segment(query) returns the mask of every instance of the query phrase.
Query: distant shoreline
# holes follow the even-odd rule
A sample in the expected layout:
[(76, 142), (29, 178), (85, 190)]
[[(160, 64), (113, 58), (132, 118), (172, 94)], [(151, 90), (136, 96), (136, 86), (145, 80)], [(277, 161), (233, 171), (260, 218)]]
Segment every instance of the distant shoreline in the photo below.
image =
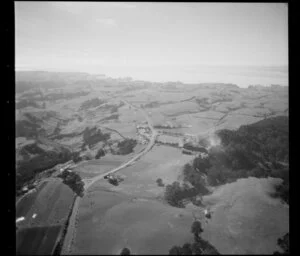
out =
[(232, 67), (208, 66), (204, 67), (200, 66), (199, 67), (195, 67), (183, 69), (176, 67), (173, 69), (168, 70), (168, 68), (159, 70), (154, 69), (142, 70), (137, 70), (133, 72), (127, 71), (126, 70), (118, 73), (118, 70), (114, 71), (107, 71), (107, 68), (99, 68), (98, 72), (82, 70), (83, 71), (56, 69), (45, 69), (15, 68), (15, 72), (38, 72), (61, 73), (76, 73), (89, 75), (99, 79), (107, 79), (122, 80), (130, 82), (136, 82), (140, 81), (154, 83), (175, 83), (185, 85), (210, 84), (234, 84), (241, 88), (246, 88), (251, 85), (258, 86), (269, 87), (273, 84), (283, 86), (288, 86), (288, 67), (284, 66), (277, 66), (271, 67), (269, 66), (259, 67), (250, 66)]

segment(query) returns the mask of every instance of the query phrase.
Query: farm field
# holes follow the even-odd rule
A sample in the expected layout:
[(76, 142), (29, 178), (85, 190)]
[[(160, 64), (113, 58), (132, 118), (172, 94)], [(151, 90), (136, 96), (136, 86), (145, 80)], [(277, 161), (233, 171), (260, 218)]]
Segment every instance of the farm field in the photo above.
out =
[(83, 179), (86, 178), (91, 178), (104, 173), (108, 171), (117, 167), (128, 160), (132, 158), (137, 154), (142, 151), (145, 147), (144, 145), (138, 144), (134, 147), (134, 148), (132, 153), (125, 155), (117, 155), (107, 154), (99, 159), (90, 160), (83, 162), (79, 163), (74, 169), (74, 171), (80, 175)]
[(169, 184), (181, 178), (181, 171), (184, 164), (192, 160), (193, 156), (182, 154), (180, 149), (179, 149), (161, 145), (159, 146), (154, 146), (152, 150), (133, 165), (126, 168), (119, 173), (124, 179), (118, 187), (113, 187), (105, 180), (100, 181), (89, 189), (95, 189), (99, 187), (104, 187), (130, 195), (135, 196), (141, 196), (149, 198), (157, 197), (162, 195), (164, 188), (157, 185), (156, 180), (160, 177), (165, 185)]
[(213, 212), (212, 218), (205, 227), (203, 236), (215, 246), (221, 254), (273, 254), (274, 251), (278, 250), (277, 245), (277, 239), (289, 231), (289, 206), (281, 203), (278, 199), (271, 198), (268, 194), (274, 190), (272, 184), (277, 184), (281, 180), (276, 178), (260, 179), (250, 177), (246, 179), (240, 179), (236, 182), (224, 185), (216, 189), (213, 194), (204, 197), (204, 203), (210, 206)]
[(50, 255), (54, 252), (58, 237), (59, 237), (62, 230), (62, 226), (46, 226), (44, 227), (40, 227), (24, 228), (17, 231), (16, 255)]
[[(163, 252), (167, 253), (172, 243), (179, 243), (191, 240), (191, 235), (189, 231), (189, 227), (192, 220), (190, 212), (184, 215), (182, 209), (173, 208), (161, 202), (153, 200), (162, 196), (164, 188), (158, 186), (156, 182), (156, 178), (161, 178), (166, 185), (180, 179), (181, 169), (184, 164), (193, 158), (187, 155), (183, 155), (179, 149), (163, 146), (155, 146), (152, 150), (133, 165), (126, 168), (119, 173), (124, 179), (116, 188), (105, 180), (101, 180), (88, 189), (87, 194), (81, 202), (78, 214), (78, 226), (76, 232), (76, 240), (74, 249), (72, 253), (84, 254), (86, 253), (90, 254), (97, 253), (97, 246), (92, 244), (102, 244), (101, 253), (114, 254), (120, 250), (126, 241), (131, 244), (130, 246), (137, 254), (141, 253), (158, 254)], [(99, 222), (99, 227), (92, 231), (87, 235), (84, 233), (86, 229), (91, 229), (94, 224)], [(143, 236), (139, 235), (145, 227), (149, 232)], [(122, 225), (117, 236), (116, 229), (118, 225)], [(165, 243), (161, 244), (159, 239), (165, 239)], [(175, 230), (179, 234), (175, 236), (172, 234)], [(92, 241), (90, 235), (97, 240), (97, 242)], [(178, 214), (183, 214), (178, 218)], [(111, 221), (106, 221), (107, 217)]]
[[(18, 223), (18, 226), (23, 227), (45, 226), (52, 225), (62, 225), (65, 221), (74, 199), (74, 193), (69, 187), (62, 183), (61, 179), (56, 178), (52, 178), (47, 182), (43, 183), (37, 191), (25, 196), (25, 197), (20, 200), (16, 207), (16, 213), (17, 217), (25, 217), (24, 221)], [(36, 217), (33, 217), (35, 213)]]
[[(204, 197), (204, 205), (209, 207), (212, 211), (212, 219), (207, 221), (203, 216), (203, 208), (188, 205), (183, 209), (172, 207), (163, 203), (149, 184), (151, 179), (144, 171), (138, 177), (138, 184), (143, 184), (140, 189), (134, 189), (133, 185), (128, 184), (128, 179), (131, 183), (136, 182), (125, 173), (120, 174), (126, 179), (117, 187), (110, 186), (102, 180), (90, 188), (88, 193), (81, 203), (79, 210), (76, 240), (71, 254), (118, 254), (122, 248), (127, 247), (135, 254), (167, 254), (168, 250), (174, 245), (190, 242), (192, 238), (189, 228), (193, 220), (193, 213), (202, 220), (202, 225), (204, 230), (203, 237), (213, 244), (221, 254), (244, 254), (271, 253), (278, 249), (276, 244), (277, 238), (288, 232), (289, 215), (287, 206), (282, 204), (278, 199), (272, 198), (267, 194), (273, 190), (271, 184), (278, 183), (278, 179), (259, 179), (255, 178), (241, 179), (236, 182), (217, 187), (212, 194)], [(153, 170), (150, 166), (141, 168), (137, 165), (138, 170)], [(157, 186), (153, 177), (152, 183)], [(253, 249), (253, 244), (259, 245)], [(282, 223), (277, 225), (278, 221)]]
[(151, 200), (143, 199), (132, 200), (130, 197), (123, 194), (98, 190), (92, 192), (82, 203), (79, 213), (76, 240), (71, 254), (118, 254), (124, 247), (128, 247), (135, 254), (167, 254), (169, 249), (175, 244), (187, 242), (191, 240), (192, 236), (190, 232), (191, 217), (181, 209), (170, 207), (159, 202)]
[[(280, 115), (288, 115), (288, 94), (286, 88), (242, 88), (226, 84), (213, 84), (149, 83), (108, 79), (90, 81), (81, 86), (70, 83), (64, 88), (56, 88), (46, 91), (36, 90), (37, 97), (17, 95), (22, 99), (37, 102), (36, 106), (27, 102), (22, 102), (26, 106), (16, 111), (17, 122), (20, 135), (16, 137), (17, 160), (21, 164), (30, 164), (35, 156), (41, 156), (41, 165), (29, 169), (34, 174), (64, 163), (73, 162), (76, 166), (73, 170), (83, 179), (88, 188), (78, 200), (79, 208), (72, 212), (73, 220), (68, 238), (71, 249), (71, 254), (119, 254), (124, 247), (128, 247), (132, 254), (167, 254), (172, 246), (192, 242), (193, 238), (190, 229), (196, 215), (201, 221), (204, 230), (203, 237), (216, 247), (221, 254), (270, 254), (278, 249), (276, 243), (278, 238), (289, 232), (289, 208), (278, 200), (268, 196), (274, 184), (280, 184), (277, 179), (260, 179), (254, 178), (240, 179), (235, 182), (216, 187), (209, 187), (214, 193), (203, 197), (203, 208), (190, 203), (184, 208), (172, 207), (164, 201), (164, 193), (167, 185), (183, 180), (182, 167), (193, 160), (195, 156), (182, 153), (181, 149), (157, 143), (148, 148), (137, 132), (145, 132), (146, 136), (152, 136), (150, 141), (196, 143), (202, 138), (209, 138), (209, 143), (214, 144), (212, 138), (215, 131), (222, 129), (236, 130), (242, 125), (254, 123), (268, 117)], [(17, 243), (20, 251), (34, 250), (41, 253), (51, 253), (68, 217), (75, 198), (73, 191), (58, 178), (46, 176), (46, 181), (34, 191), (23, 197), (16, 206), (16, 217), (26, 218), (17, 224)], [(125, 168), (118, 170), (115, 174), (124, 180), (115, 186), (102, 177), (104, 173), (115, 169), (133, 158), (146, 147), (146, 153)], [(133, 152), (126, 155), (118, 155), (117, 145), (125, 138), (140, 139)], [(54, 158), (53, 167), (45, 167), (42, 153), (50, 159)], [(209, 207), (212, 211), (212, 218), (208, 220), (203, 216), (204, 207)], [(103, 149), (105, 156), (95, 159), (99, 149)], [(18, 192), (30, 184), (25, 178)], [(151, 129), (147, 129), (137, 128), (141, 123)], [(163, 186), (158, 186), (157, 179), (162, 179)], [(34, 240), (31, 246), (30, 239)]]

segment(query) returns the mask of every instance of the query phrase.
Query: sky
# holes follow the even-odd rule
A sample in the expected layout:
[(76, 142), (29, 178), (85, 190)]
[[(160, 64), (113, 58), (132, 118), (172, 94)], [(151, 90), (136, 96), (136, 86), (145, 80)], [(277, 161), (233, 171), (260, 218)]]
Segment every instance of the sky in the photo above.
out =
[[(187, 77), (199, 77), (198, 73), (210, 67), (284, 66), (288, 66), (288, 9), (287, 4), (281, 3), (194, 3), (126, 2), (19, 2), (15, 1), (15, 48), (16, 70), (37, 70), (78, 71), (119, 76), (128, 76), (158, 79), (164, 73), (165, 79), (183, 80)], [(213, 69), (204, 72), (211, 73)]]

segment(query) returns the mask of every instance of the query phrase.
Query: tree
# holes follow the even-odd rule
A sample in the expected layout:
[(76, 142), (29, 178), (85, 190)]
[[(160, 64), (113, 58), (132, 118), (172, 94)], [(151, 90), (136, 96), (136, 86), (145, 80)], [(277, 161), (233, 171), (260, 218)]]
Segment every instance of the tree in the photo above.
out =
[(157, 185), (161, 187), (165, 186), (164, 185), (163, 182), (161, 178), (158, 178), (156, 181)]
[(209, 159), (210, 158), (206, 158), (202, 159), (201, 157), (196, 157), (193, 161), (193, 167), (196, 171), (197, 168), (200, 172), (207, 174), (207, 169), (211, 167), (211, 165)]
[(188, 243), (184, 244), (182, 247), (178, 246), (173, 246), (169, 251), (169, 255), (198, 255), (205, 254), (214, 255), (218, 255), (219, 253), (216, 248), (207, 241), (203, 239), (200, 235), (203, 231), (201, 224), (199, 221), (194, 221), (191, 228), (191, 231), (194, 235), (194, 241), (192, 244)]
[(183, 255), (182, 252), (182, 250), (180, 246), (173, 246), (169, 251), (169, 255)]
[(167, 202), (171, 205), (177, 207), (183, 207), (183, 205), (181, 201), (182, 200), (181, 189), (179, 182), (174, 182), (170, 185), (167, 185), (165, 192), (165, 195), (164, 195)]
[(201, 173), (195, 170), (192, 165), (188, 164), (186, 164), (183, 169), (184, 179), (184, 181), (188, 181), (190, 183), (197, 189), (199, 193), (203, 194), (207, 194), (208, 192), (207, 188), (205, 186), (205, 182), (203, 178)]
[(127, 248), (123, 248), (120, 254), (121, 255), (130, 255), (131, 253), (129, 249)]
[(103, 156), (105, 156), (105, 153), (103, 149), (101, 148), (100, 148), (97, 153), (95, 157), (97, 159), (98, 159)]
[(182, 254), (185, 255), (192, 255), (192, 245), (189, 243), (185, 243), (182, 247)]
[(194, 234), (195, 238), (199, 237), (200, 235), (203, 231), (202, 227), (201, 222), (197, 221), (194, 221), (191, 227), (191, 232)]
[(197, 243), (193, 243), (192, 246), (192, 251), (194, 255), (201, 255), (203, 251), (198, 245)]
[(278, 255), (283, 254), (289, 254), (289, 233), (288, 233), (283, 236), (283, 237), (278, 239), (277, 242), (278, 246), (284, 251), (282, 253), (277, 251), (272, 254), (274, 254)]

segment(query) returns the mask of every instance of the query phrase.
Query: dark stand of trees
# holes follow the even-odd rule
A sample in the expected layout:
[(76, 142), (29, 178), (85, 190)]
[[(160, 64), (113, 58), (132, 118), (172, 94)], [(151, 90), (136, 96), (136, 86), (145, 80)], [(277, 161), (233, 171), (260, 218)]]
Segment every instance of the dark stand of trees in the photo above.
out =
[(162, 179), (160, 178), (159, 177), (156, 181), (157, 185), (161, 187), (164, 187), (164, 184)]
[(184, 178), (184, 183), (193, 185), (191, 187), (184, 185), (182, 188), (178, 182), (166, 186), (165, 199), (171, 205), (177, 207), (184, 207), (183, 200), (190, 198), (194, 201), (195, 196), (200, 195), (204, 195), (208, 193), (206, 185), (216, 186), (235, 181), (240, 178), (255, 177), (259, 178), (270, 177), (280, 178), (284, 180), (280, 185), (275, 187), (276, 191), (272, 196), (279, 197), (287, 203), (289, 203), (289, 174), (288, 161), (289, 157), (288, 136), (288, 117), (277, 117), (266, 119), (254, 124), (240, 127), (237, 131), (225, 130), (218, 131), (217, 134), (220, 138), (222, 143), (222, 147), (215, 147), (211, 149), (207, 158), (196, 157), (191, 165), (186, 163), (183, 170)]
[(108, 133), (102, 133), (100, 129), (99, 130), (95, 127), (91, 128), (88, 127), (84, 130), (83, 135), (83, 140), (82, 149), (87, 145), (90, 147), (94, 146), (96, 144), (101, 141), (107, 142), (106, 141), (110, 138), (110, 134)]
[(101, 147), (97, 152), (95, 156), (96, 159), (98, 159), (103, 156), (105, 156), (105, 152)]
[(130, 255), (131, 253), (129, 249), (127, 248), (123, 248), (120, 254), (121, 255)]
[(187, 144), (184, 144), (183, 148), (189, 150), (198, 152), (207, 153), (209, 152), (205, 149), (206, 148), (200, 146), (199, 148), (199, 146), (195, 146), (189, 143), (185, 143)]
[(137, 144), (137, 141), (134, 139), (126, 139), (124, 140), (120, 142), (119, 141), (117, 145), (118, 149), (117, 154), (124, 155), (132, 153), (134, 148)]
[[(209, 163), (205, 160), (200, 159), (196, 158), (193, 163), (193, 165), (187, 164), (183, 167), (184, 183), (181, 187), (180, 182), (174, 182), (170, 185), (166, 186), (164, 197), (167, 202), (171, 205), (175, 207), (180, 207), (180, 208), (184, 207), (184, 200), (190, 200), (196, 205), (201, 205), (201, 202), (197, 201), (196, 197), (200, 195), (205, 195), (209, 193), (209, 191), (206, 187), (205, 180), (203, 176), (203, 172), (204, 174), (209, 166)], [(197, 169), (192, 166), (197, 166), (201, 169), (202, 173)]]
[[(16, 187), (17, 193), (25, 184), (30, 182), (38, 174), (46, 170), (48, 170), (54, 167), (58, 164), (64, 163), (70, 160), (75, 160), (79, 157), (80, 161), (79, 152), (70, 152), (67, 148), (62, 148), (58, 150), (52, 151), (45, 151), (44, 149), (40, 148), (38, 144), (34, 143), (29, 145), (24, 146), (21, 150), (21, 153), (25, 159), (17, 163), (16, 178)], [(30, 157), (30, 155), (37, 155), (34, 157)]]
[(117, 120), (119, 118), (119, 114), (113, 114), (109, 116), (102, 119), (100, 120), (102, 121)]
[(281, 248), (282, 252), (279, 252), (277, 251), (272, 254), (277, 255), (285, 255), (290, 254), (289, 245), (289, 233), (288, 233), (283, 236), (283, 237), (278, 239), (277, 242), (278, 246)]
[[(185, 182), (188, 182), (196, 189), (198, 194), (204, 195), (208, 193), (209, 192), (207, 188), (206, 189), (205, 181), (203, 177), (203, 173), (202, 173), (194, 168), (192, 165), (188, 164), (186, 164), (183, 169), (184, 179)], [(194, 162), (200, 161), (195, 159)], [(205, 173), (205, 168), (203, 170)]]
[(165, 190), (164, 197), (167, 202), (172, 206), (180, 208), (184, 208), (184, 200), (187, 199), (192, 199), (196, 197), (199, 193), (197, 189), (193, 187), (191, 187), (186, 184), (182, 185), (181, 187), (179, 182), (174, 182), (170, 185), (167, 185)]
[(98, 98), (94, 98), (83, 102), (81, 105), (79, 110), (85, 110), (91, 108), (96, 107), (100, 105), (105, 103), (105, 101), (101, 100)]
[(269, 177), (281, 178), (284, 182), (280, 185), (275, 187), (276, 191), (274, 196), (279, 197), (287, 203), (289, 203), (289, 140), (288, 117), (282, 116), (266, 119), (250, 125), (241, 126), (237, 131), (233, 131), (224, 129), (217, 132), (222, 142), (222, 149), (212, 149), (209, 154), (209, 161), (212, 167), (207, 170), (208, 181), (212, 185), (219, 185), (234, 181), (239, 178), (254, 177), (260, 178)]
[(201, 237), (201, 233), (203, 232), (202, 226), (200, 221), (194, 221), (191, 227), (191, 232), (193, 233), (194, 237), (194, 241), (191, 245), (191, 243), (185, 243), (182, 247), (180, 246), (173, 246), (169, 251), (169, 255), (202, 255), (200, 254), (209, 255), (218, 255), (220, 254), (215, 247)]
[(64, 184), (68, 185), (74, 192), (76, 194), (81, 197), (83, 196), (84, 188), (84, 183), (79, 175), (73, 172), (69, 172), (68, 170), (64, 170), (63, 172), (58, 175), (58, 177), (62, 179)]
[(80, 152), (79, 151), (77, 152), (73, 152), (73, 154), (72, 159), (74, 163), (77, 163), (81, 161), (82, 159), (81, 155), (80, 157)]

